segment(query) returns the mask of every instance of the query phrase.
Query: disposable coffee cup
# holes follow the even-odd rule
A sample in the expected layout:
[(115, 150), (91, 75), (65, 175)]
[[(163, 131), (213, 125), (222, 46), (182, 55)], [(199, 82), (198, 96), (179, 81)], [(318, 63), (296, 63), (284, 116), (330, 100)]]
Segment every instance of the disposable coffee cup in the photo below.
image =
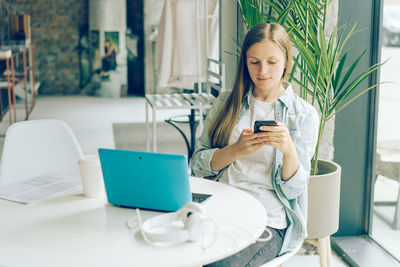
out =
[(91, 198), (96, 198), (101, 197), (105, 195), (104, 182), (100, 162), (98, 155), (88, 155), (82, 157), (78, 162), (82, 184), (83, 192), (84, 196)]

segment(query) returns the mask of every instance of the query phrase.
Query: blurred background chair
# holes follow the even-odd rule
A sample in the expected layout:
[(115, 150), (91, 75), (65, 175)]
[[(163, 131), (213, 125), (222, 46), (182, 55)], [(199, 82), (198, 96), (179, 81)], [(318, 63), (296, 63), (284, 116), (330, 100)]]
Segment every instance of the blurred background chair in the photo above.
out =
[[(207, 73), (206, 88), (205, 92), (201, 90), (202, 86), (197, 86), (196, 92), (188, 93), (160, 94), (146, 94), (146, 109), (147, 151), (150, 151), (150, 133), (149, 106), (152, 110), (152, 120), (151, 118), (153, 144), (152, 151), (157, 152), (156, 119), (156, 114), (157, 110), (174, 109), (186, 109), (191, 111), (187, 118), (177, 117), (171, 117), (165, 121), (177, 129), (184, 139), (187, 146), (188, 154), (188, 160), (194, 152), (197, 126), (199, 126), (201, 131), (203, 127), (204, 114), (211, 106), (217, 95), (225, 89), (225, 65), (220, 61), (208, 58), (207, 61)], [(177, 124), (180, 123), (185, 123), (190, 125), (190, 138), (187, 137)]]
[[(400, 140), (396, 140), (392, 141), (378, 141), (376, 161), (376, 180), (379, 175), (400, 183)], [(387, 223), (395, 230), (400, 230), (400, 184), (398, 188), (397, 196), (395, 201), (374, 201), (375, 206), (394, 206), (394, 214), (393, 219), (389, 218), (382, 213), (378, 210), (374, 208), (374, 212), (383, 220)]]
[(64, 175), (79, 175), (79, 168), (77, 162), (83, 155), (82, 149), (78, 141), (69, 125), (61, 120), (46, 119), (44, 120), (35, 120), (18, 122), (10, 126), (7, 130), (4, 145), (0, 166), (0, 184), (4, 184), (49, 173)]
[[(215, 96), (209, 91), (204, 89), (209, 73), (210, 58), (220, 59), (220, 9), (218, 0), (196, 0), (180, 1), (164, 0), (164, 5), (157, 31), (155, 46), (156, 62), (154, 72), (155, 82), (152, 94), (146, 94), (146, 122), (147, 136), (146, 149), (150, 151), (150, 140), (149, 106), (152, 110), (152, 151), (157, 152), (156, 121), (157, 110), (189, 110), (189, 115), (184, 114), (176, 117), (171, 117), (165, 121), (178, 130), (186, 143), (189, 160), (193, 152), (196, 136), (197, 125), (202, 131), (203, 123), (203, 114), (210, 108)], [(190, 124), (190, 138), (186, 136), (178, 124)], [(221, 68), (212, 69), (224, 78)], [(158, 89), (162, 89), (166, 93), (158, 93)], [(216, 60), (217, 64), (221, 64)]]

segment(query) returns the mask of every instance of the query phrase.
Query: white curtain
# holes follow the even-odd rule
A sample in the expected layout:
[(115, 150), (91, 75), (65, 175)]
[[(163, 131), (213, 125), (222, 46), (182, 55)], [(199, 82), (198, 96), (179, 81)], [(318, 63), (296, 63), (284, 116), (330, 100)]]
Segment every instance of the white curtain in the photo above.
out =
[[(199, 0), (199, 14), (204, 15), (204, 1), (208, 1), (208, 14), (214, 16), (208, 20), (208, 31), (205, 28), (204, 18), (200, 18), (200, 44), (198, 40), (196, 26), (196, 0), (165, 0), (162, 14), (158, 29), (158, 34), (156, 42), (157, 73), (158, 85), (159, 88), (168, 87), (174, 87), (190, 89), (194, 89), (194, 83), (198, 82), (199, 78), (198, 59), (198, 45), (200, 45), (201, 53), (201, 68), (200, 72), (201, 80), (204, 81), (206, 77), (206, 61), (207, 57), (219, 59), (219, 48), (218, 5), (218, 0)], [(208, 33), (208, 49), (206, 48), (206, 35)], [(206, 49), (209, 52), (206, 56)]]

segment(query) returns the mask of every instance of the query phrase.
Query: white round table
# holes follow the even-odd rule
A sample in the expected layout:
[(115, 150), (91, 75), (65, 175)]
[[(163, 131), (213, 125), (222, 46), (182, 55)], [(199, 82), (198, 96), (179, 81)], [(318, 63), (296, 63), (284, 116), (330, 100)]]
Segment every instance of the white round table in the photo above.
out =
[[(118, 266), (197, 266), (213, 262), (231, 255), (241, 250), (249, 245), (262, 234), (266, 226), (266, 213), (262, 205), (254, 198), (245, 192), (223, 184), (203, 179), (191, 177), (191, 186), (192, 192), (207, 193), (214, 195), (203, 204), (207, 215), (214, 219), (218, 226), (215, 242), (208, 248), (202, 249), (200, 244), (188, 242), (170, 247), (156, 247), (145, 243), (140, 234), (132, 234), (125, 225), (128, 219), (136, 216), (136, 210), (116, 207), (107, 203), (105, 198), (97, 199), (86, 198), (80, 193), (73, 193), (46, 201), (36, 205), (26, 205), (0, 200), (0, 266)], [(143, 220), (161, 213), (141, 210)]]

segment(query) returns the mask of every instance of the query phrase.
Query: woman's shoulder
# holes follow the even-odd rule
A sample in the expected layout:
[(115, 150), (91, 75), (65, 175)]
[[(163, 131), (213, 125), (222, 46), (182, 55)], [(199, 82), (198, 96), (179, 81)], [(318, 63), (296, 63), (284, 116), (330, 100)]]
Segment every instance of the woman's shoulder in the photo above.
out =
[(308, 112), (317, 113), (317, 112), (314, 106), (309, 103), (297, 95), (295, 95), (295, 101), (294, 106), (298, 109), (300, 109)]
[[(319, 119), (319, 115), (315, 107), (309, 103), (293, 92), (292, 91), (292, 95), (290, 105), (288, 105), (288, 119), (294, 123), (300, 128), (304, 130), (309, 133), (311, 132), (316, 133), (318, 132)], [(313, 136), (312, 134), (308, 136)]]
[(310, 113), (314, 115), (318, 115), (318, 113), (314, 106), (313, 106), (309, 103), (303, 99), (295, 93), (294, 93), (292, 89), (291, 94), (292, 94), (290, 106), (289, 108), (295, 113)]

